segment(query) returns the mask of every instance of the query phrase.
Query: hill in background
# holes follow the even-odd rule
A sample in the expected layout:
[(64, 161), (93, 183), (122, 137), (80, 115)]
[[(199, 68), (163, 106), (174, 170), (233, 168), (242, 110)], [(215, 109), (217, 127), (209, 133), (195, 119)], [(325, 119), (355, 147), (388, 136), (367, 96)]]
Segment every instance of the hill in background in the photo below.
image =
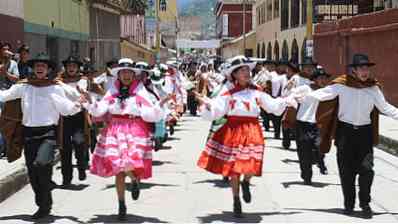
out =
[(213, 9), (217, 1), (218, 0), (177, 0), (177, 4), (180, 20), (183, 20), (183, 17), (196, 16), (200, 17), (202, 25), (201, 24), (202, 30), (202, 35), (198, 38), (203, 39), (215, 38), (215, 30), (216, 18), (213, 12)]

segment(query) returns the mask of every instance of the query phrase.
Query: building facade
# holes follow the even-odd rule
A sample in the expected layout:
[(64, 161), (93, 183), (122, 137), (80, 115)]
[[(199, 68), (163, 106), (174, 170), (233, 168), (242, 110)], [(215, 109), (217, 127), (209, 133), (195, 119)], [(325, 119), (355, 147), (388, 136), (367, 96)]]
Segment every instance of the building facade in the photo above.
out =
[[(299, 63), (306, 54), (306, 48), (307, 0), (258, 0), (253, 10), (255, 10), (256, 35), (257, 39), (256, 53), (257, 57), (278, 60), (282, 58), (287, 59), (291, 58)], [(344, 1), (338, 0), (313, 0), (314, 25), (316, 23), (329, 22), (347, 18), (360, 14), (368, 13), (378, 9), (375, 5), (374, 0), (348, 0)]]
[[(70, 55), (78, 55), (82, 57), (87, 56), (88, 51), (89, 27), (89, 6), (86, 0), (79, 1), (71, 0), (56, 1), (50, 0), (42, 0), (38, 5), (36, 1), (24, 0), (24, 29), (25, 35), (24, 40), (31, 48), (31, 53), (35, 54), (39, 52), (46, 52), (50, 55), (51, 59), (59, 63)], [(46, 6), (44, 11), (43, 8), (44, 4)]]
[(23, 6), (24, 0), (2, 0), (0, 3), (0, 20), (3, 27), (6, 27), (6, 29), (0, 29), (0, 41), (9, 42), (13, 47), (13, 52), (17, 48), (20, 43), (24, 41), (24, 11)]
[[(244, 5), (242, 4), (242, 0), (221, 0), (223, 1), (218, 1), (215, 7), (216, 19), (216, 35), (218, 39), (228, 40), (236, 38), (240, 36), (244, 33), (248, 33), (253, 29), (252, 20), (252, 7), (255, 1), (251, 0), (245, 0), (246, 4)], [(245, 31), (243, 31), (243, 21), (245, 20)], [(243, 17), (245, 14), (245, 19)]]

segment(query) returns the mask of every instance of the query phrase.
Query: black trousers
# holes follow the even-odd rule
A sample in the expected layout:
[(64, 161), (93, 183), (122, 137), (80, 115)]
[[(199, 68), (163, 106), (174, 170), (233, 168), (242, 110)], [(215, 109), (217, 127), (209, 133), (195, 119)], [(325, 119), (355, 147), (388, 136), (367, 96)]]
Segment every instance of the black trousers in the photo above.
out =
[(270, 119), (270, 114), (268, 114), (265, 110), (261, 109), (261, 111), (260, 115), (262, 119), (262, 123), (264, 128), (265, 128), (266, 131), (269, 131), (270, 127), (270, 123), (269, 125)]
[(301, 173), (301, 178), (304, 180), (311, 180), (313, 174), (312, 170), (312, 166), (314, 163), (318, 163), (321, 169), (326, 169), (326, 167), (323, 160), (324, 156), (319, 152), (321, 138), (320, 137), (320, 131), (316, 124), (307, 122), (297, 121), (296, 124), (296, 136), (297, 152), (299, 160)]
[(77, 114), (72, 116), (64, 117), (63, 130), (63, 148), (61, 151), (62, 160), (61, 161), (62, 168), (61, 169), (63, 177), (63, 182), (69, 182), (73, 179), (73, 175), (72, 156), (74, 150), (77, 162), (78, 170), (82, 171), (86, 170), (88, 165), (88, 151), (87, 147), (85, 143), (84, 134), (84, 114), (85, 113), (81, 112)]
[(187, 105), (191, 115), (195, 115), (196, 117), (197, 113), (197, 110), (198, 104), (196, 100), (195, 96), (191, 91), (189, 94), (188, 92), (187, 103), (189, 105)]
[(46, 210), (50, 210), (52, 206), (51, 181), (52, 177), (54, 157), (55, 156), (56, 134), (56, 126), (49, 126), (47, 127), (24, 127), (23, 131), (24, 139), (24, 151), (29, 179), (34, 192), (36, 205), (41, 209)]
[(274, 129), (274, 137), (278, 139), (280, 138), (281, 126), (281, 124), (282, 116), (278, 116), (273, 114), (270, 114), (270, 116)]
[(343, 122), (339, 122), (337, 128), (336, 139), (335, 143), (337, 147), (337, 159), (344, 199), (344, 205), (346, 209), (353, 209), (355, 205), (356, 191), (355, 183), (357, 174), (359, 176), (358, 180), (359, 184), (359, 195), (360, 205), (362, 208), (368, 206), (371, 199), (371, 188), (374, 176), (373, 165), (374, 165), (373, 160), (374, 160), (373, 153), (373, 134), (371, 125), (356, 127)]
[(295, 134), (295, 129), (291, 128), (282, 128), (282, 135), (283, 137), (282, 144), (284, 148), (289, 149), (291, 144), (291, 141), (294, 140)]

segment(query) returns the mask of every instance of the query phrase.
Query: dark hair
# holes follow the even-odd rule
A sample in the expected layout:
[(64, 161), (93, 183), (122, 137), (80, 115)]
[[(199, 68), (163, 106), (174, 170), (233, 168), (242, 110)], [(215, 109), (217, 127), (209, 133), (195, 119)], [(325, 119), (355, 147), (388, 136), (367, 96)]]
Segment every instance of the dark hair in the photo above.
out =
[(18, 48), (17, 52), (20, 53), (23, 51), (25, 51), (29, 53), (30, 51), (30, 49), (28, 45), (24, 44), (22, 45)]
[(1, 49), (2, 48), (6, 46), (8, 46), (11, 51), (12, 49), (12, 45), (11, 44), (7, 42), (3, 42), (1, 45)]

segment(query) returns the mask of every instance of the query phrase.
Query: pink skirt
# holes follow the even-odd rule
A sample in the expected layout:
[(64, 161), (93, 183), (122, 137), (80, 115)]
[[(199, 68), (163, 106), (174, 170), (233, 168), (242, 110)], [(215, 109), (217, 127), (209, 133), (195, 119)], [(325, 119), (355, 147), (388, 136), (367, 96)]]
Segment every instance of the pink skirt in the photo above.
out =
[(150, 126), (140, 118), (133, 118), (126, 116), (121, 116), (113, 115), (98, 137), (98, 141), (93, 155), (90, 170), (92, 174), (104, 177), (116, 176), (118, 174), (122, 172), (132, 171), (137, 178), (146, 179), (152, 177), (152, 144)]

